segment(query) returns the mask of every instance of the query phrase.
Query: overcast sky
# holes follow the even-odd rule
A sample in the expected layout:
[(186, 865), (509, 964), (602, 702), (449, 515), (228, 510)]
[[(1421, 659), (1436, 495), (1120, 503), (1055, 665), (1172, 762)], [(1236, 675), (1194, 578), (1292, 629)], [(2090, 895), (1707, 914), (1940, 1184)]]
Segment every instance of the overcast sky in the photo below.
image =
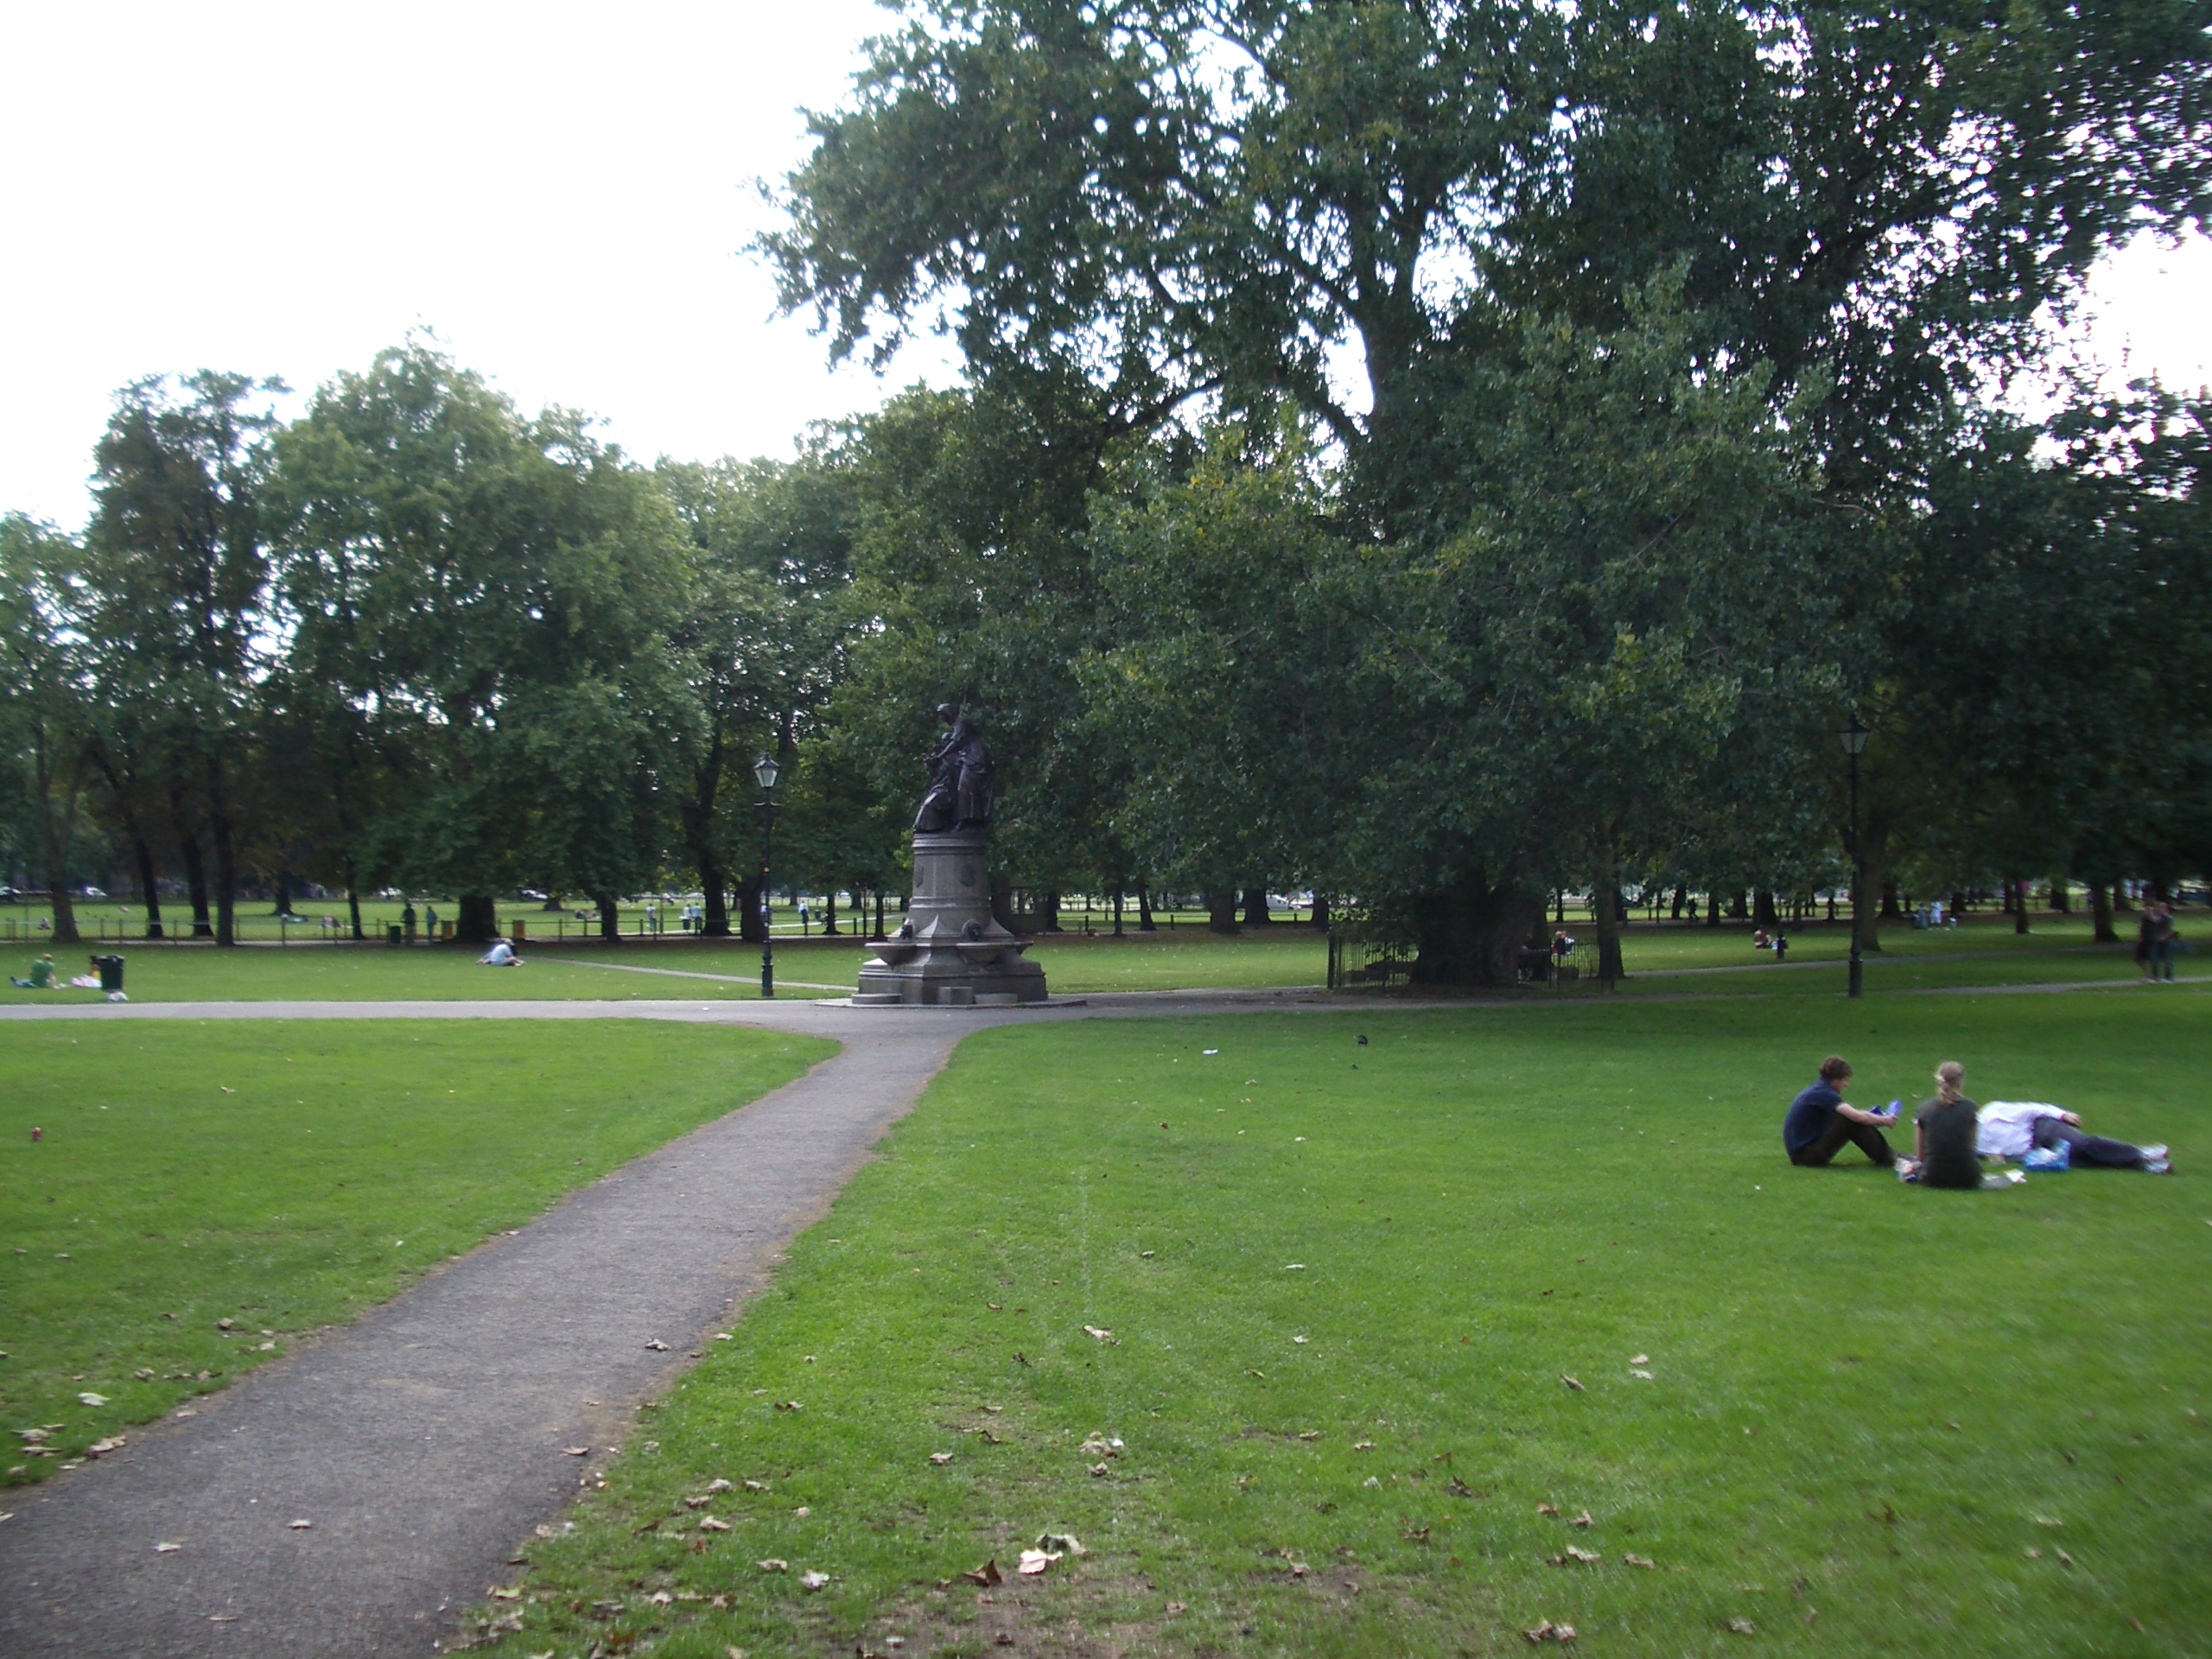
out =
[[(740, 250), (768, 218), (753, 181), (779, 177), (805, 153), (800, 108), (839, 102), (865, 36), (889, 20), (864, 0), (572, 4), (564, 0), (74, 5), (22, 2), (0, 9), (0, 60), (10, 70), (0, 115), (0, 505), (79, 527), (88, 512), (84, 477), (114, 388), (148, 373), (215, 367), (282, 377), (303, 391), (423, 326), (531, 410), (554, 400), (601, 416), (605, 435), (640, 457), (785, 454), (806, 423), (874, 406), (892, 385), (951, 378), (950, 359), (931, 341), (880, 379), (857, 367), (832, 375), (804, 319), (775, 320), (771, 283)], [(2200, 242), (2177, 252), (2142, 244), (2100, 281), (2092, 346), (2101, 361), (2194, 387), (2212, 378), (2212, 253)]]

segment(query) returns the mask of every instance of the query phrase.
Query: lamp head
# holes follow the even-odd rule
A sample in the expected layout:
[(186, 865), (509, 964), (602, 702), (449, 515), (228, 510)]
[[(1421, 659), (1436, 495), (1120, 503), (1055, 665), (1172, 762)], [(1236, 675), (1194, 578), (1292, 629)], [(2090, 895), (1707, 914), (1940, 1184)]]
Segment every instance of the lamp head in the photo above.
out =
[(772, 754), (763, 753), (754, 764), (753, 770), (764, 791), (772, 791), (779, 778), (779, 769)]
[(1871, 728), (1862, 724), (1854, 712), (1838, 734), (1847, 755), (1855, 757), (1863, 752), (1872, 734)]

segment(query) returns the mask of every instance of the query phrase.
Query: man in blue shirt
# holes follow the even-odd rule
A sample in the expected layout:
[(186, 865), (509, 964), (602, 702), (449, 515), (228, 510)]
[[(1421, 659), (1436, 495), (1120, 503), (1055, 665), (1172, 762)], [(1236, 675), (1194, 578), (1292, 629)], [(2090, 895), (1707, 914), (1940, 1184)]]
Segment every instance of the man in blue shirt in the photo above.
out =
[(1798, 1094), (1789, 1106), (1783, 1129), (1785, 1148), (1792, 1163), (1802, 1166), (1824, 1166), (1847, 1144), (1856, 1144), (1875, 1165), (1893, 1166), (1897, 1156), (1880, 1132), (1880, 1127), (1894, 1122), (1895, 1117), (1866, 1112), (1846, 1103), (1842, 1094), (1853, 1070), (1840, 1056), (1831, 1055), (1821, 1064), (1818, 1080)]

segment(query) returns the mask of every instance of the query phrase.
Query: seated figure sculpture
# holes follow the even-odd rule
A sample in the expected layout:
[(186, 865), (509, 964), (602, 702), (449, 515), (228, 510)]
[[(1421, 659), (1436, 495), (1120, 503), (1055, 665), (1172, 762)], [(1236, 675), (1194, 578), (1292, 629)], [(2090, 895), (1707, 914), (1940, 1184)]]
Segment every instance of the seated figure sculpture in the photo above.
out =
[(974, 725), (963, 716), (955, 704), (939, 704), (936, 715), (950, 729), (924, 761), (930, 784), (918, 810), (913, 828), (918, 833), (939, 833), (950, 830), (987, 828), (991, 821), (994, 790), (994, 766)]

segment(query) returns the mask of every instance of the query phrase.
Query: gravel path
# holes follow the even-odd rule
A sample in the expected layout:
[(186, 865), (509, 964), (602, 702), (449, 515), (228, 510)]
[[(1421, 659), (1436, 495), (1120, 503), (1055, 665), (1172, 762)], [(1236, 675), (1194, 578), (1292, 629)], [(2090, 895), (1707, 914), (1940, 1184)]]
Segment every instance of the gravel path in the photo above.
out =
[(627, 1431), (639, 1402), (664, 1389), (763, 1283), (790, 1239), (825, 1210), (886, 1128), (910, 1108), (963, 1036), (991, 1024), (1098, 1014), (1286, 1006), (1292, 998), (1117, 997), (1114, 1006), (1018, 1010), (855, 1010), (829, 1003), (523, 1002), (99, 1004), (0, 1009), (0, 1017), (57, 1019), (662, 1019), (769, 1027), (835, 1038), (843, 1049), (800, 1078), (576, 1192), (538, 1221), (443, 1267), (355, 1323), (193, 1404), (193, 1414), (132, 1429), (125, 1449), (6, 1497), (14, 1516), (0, 1525), (0, 1655), (156, 1659), (181, 1655), (260, 1659), (429, 1653), (461, 1611), (512, 1573), (504, 1564), (536, 1524), (554, 1521), (588, 1471)]

